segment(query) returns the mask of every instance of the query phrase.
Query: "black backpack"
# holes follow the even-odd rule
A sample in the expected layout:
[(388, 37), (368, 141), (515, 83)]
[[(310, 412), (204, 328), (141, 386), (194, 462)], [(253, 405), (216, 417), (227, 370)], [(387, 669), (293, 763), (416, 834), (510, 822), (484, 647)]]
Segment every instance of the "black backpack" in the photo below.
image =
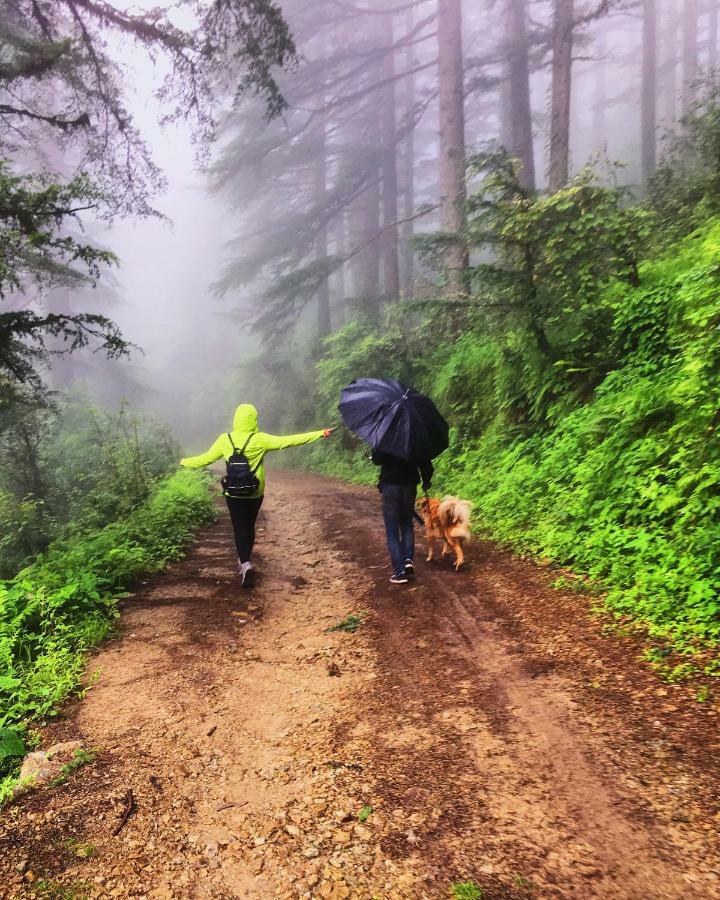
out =
[(247, 498), (257, 493), (260, 486), (259, 480), (255, 474), (262, 461), (262, 457), (254, 469), (250, 468), (250, 463), (245, 455), (245, 451), (252, 437), (251, 433), (240, 451), (233, 442), (230, 432), (228, 437), (233, 448), (233, 453), (227, 461), (227, 474), (222, 480), (222, 484), (225, 494), (231, 498), (240, 499)]

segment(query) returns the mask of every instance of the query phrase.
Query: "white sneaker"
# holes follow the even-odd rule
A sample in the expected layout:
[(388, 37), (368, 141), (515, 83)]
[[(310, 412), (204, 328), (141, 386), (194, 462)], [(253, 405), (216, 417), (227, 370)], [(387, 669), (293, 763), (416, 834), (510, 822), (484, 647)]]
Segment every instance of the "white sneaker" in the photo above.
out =
[(247, 562), (240, 565), (239, 572), (242, 587), (249, 588), (253, 586), (254, 582), (254, 568), (250, 562)]

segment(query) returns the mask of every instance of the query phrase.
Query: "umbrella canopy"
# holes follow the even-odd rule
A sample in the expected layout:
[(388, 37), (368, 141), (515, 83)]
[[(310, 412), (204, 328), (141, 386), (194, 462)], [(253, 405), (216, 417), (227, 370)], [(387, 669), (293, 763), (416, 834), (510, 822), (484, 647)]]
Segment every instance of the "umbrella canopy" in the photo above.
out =
[(341, 392), (339, 409), (346, 426), (373, 448), (407, 460), (420, 461), (436, 457), (448, 447), (448, 424), (428, 397), (391, 379), (363, 378), (353, 382)]

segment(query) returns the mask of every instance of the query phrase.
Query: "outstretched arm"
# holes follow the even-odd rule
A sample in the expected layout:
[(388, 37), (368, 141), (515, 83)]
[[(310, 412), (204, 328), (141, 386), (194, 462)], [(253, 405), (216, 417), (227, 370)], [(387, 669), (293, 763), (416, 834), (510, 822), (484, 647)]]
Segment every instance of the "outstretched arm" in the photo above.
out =
[(261, 445), (265, 451), (279, 450), (291, 447), (298, 446), (313, 442), (321, 438), (329, 436), (333, 429), (322, 430), (299, 434), (282, 436), (277, 436), (264, 433), (259, 435)]
[(192, 457), (188, 457), (180, 460), (180, 465), (188, 468), (195, 469), (204, 467), (219, 459), (223, 456), (223, 449), (224, 435), (221, 435), (205, 453)]

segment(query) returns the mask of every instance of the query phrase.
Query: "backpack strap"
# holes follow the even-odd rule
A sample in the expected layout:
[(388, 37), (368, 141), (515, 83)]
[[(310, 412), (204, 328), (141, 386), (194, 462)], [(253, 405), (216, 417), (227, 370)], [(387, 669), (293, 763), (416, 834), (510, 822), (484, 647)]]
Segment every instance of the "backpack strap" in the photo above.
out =
[[(254, 433), (250, 433), (247, 438), (240, 451), (239, 450), (240, 454), (244, 454), (247, 447)], [(228, 432), (227, 435), (233, 449), (237, 454), (238, 449), (233, 440), (230, 432)]]
[[(250, 474), (254, 475), (259, 468), (263, 461), (265, 453), (263, 453), (254, 468), (250, 469)], [(240, 451), (240, 455), (244, 455), (246, 449), (254, 433), (250, 433), (247, 438)], [(232, 439), (231, 433), (226, 433), (229, 439), (234, 451), (238, 452), (237, 448)]]

